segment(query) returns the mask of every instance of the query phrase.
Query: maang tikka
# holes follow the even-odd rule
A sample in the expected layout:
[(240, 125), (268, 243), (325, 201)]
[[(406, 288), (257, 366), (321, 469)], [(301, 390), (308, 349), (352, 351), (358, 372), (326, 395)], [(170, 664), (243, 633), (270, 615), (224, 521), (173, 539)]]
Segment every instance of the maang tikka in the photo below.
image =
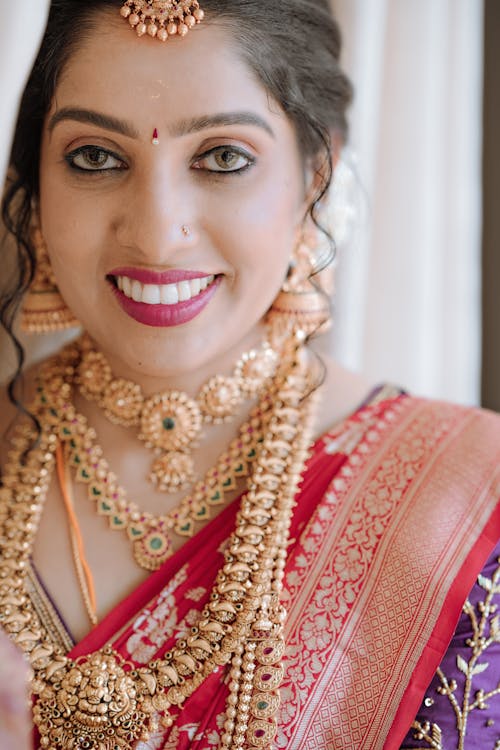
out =
[(164, 42), (171, 36), (185, 36), (194, 26), (202, 21), (204, 17), (204, 12), (199, 6), (198, 0), (169, 0), (165, 1), (153, 0), (126, 0), (120, 11), (121, 16), (126, 19), (139, 37), (146, 35)]
[(80, 324), (61, 296), (51, 266), (45, 241), (40, 228), (36, 212), (34, 209), (32, 216), (30, 231), (30, 239), (31, 245), (35, 252), (35, 274), (28, 291), (23, 301), (21, 312), (21, 329), (28, 333), (46, 333), (79, 326)]

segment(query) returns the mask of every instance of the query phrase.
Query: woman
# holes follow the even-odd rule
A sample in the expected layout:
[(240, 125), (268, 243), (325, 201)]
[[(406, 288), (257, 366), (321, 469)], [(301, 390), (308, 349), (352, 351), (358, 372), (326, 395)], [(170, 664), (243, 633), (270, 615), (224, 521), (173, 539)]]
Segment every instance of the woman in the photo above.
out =
[[(29, 657), (37, 746), (48, 748), (368, 748), (493, 746), (497, 738), (498, 692), (489, 663), (499, 646), (493, 613), (497, 570), (499, 421), (494, 415), (413, 399), (394, 389), (373, 387), (312, 354), (307, 340), (329, 317), (323, 294), (310, 279), (317, 267), (315, 246), (321, 235), (321, 206), (345, 131), (350, 87), (338, 64), (339, 34), (325, 1), (212, 0), (180, 3), (54, 0), (39, 54), (20, 106), (11, 159), (13, 177), (4, 200), (4, 218), (17, 240), (19, 283), (5, 293), (4, 320), (7, 324), (28, 278), (30, 283), (21, 318), (33, 332), (80, 322), (84, 336), (26, 374), (22, 401), (17, 381), (3, 410), (8, 451), (3, 466), (0, 597), (4, 629)], [(475, 634), (467, 644), (458, 629), (460, 684), (448, 679), (455, 655), (450, 644), (463, 604), (486, 563), (458, 627), (473, 622)]]

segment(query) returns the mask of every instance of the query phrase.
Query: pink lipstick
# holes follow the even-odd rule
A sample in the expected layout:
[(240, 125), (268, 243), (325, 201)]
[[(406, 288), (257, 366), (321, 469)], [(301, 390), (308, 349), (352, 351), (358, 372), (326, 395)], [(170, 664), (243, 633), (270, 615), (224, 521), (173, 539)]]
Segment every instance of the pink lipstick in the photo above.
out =
[(135, 320), (145, 325), (157, 327), (170, 327), (187, 323), (201, 313), (215, 294), (222, 280), (222, 275), (216, 276), (202, 272), (177, 269), (161, 272), (157, 272), (145, 269), (124, 267), (114, 269), (107, 277), (116, 299), (124, 311)]

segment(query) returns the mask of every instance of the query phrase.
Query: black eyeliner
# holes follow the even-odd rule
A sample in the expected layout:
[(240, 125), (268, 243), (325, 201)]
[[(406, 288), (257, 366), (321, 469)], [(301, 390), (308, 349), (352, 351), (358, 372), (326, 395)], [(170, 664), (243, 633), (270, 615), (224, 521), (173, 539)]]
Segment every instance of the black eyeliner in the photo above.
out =
[(195, 163), (204, 159), (217, 152), (230, 151), (246, 159), (248, 163), (244, 166), (240, 168), (232, 170), (213, 170), (202, 168), (198, 168), (198, 171), (206, 173), (211, 176), (230, 175), (236, 175), (245, 173), (246, 171), (256, 163), (256, 158), (249, 154), (246, 150), (242, 149), (237, 146), (223, 144), (212, 148), (196, 157), (193, 161)]
[(87, 144), (88, 145), (81, 146), (64, 155), (64, 160), (72, 171), (76, 171), (87, 174), (92, 173), (101, 174), (107, 172), (125, 171), (128, 167), (124, 166), (119, 166), (104, 168), (87, 168), (81, 167), (75, 164), (74, 161), (75, 157), (91, 149), (104, 153), (108, 156), (114, 158), (122, 164), (125, 164), (124, 160), (116, 153), (108, 149), (93, 145)]

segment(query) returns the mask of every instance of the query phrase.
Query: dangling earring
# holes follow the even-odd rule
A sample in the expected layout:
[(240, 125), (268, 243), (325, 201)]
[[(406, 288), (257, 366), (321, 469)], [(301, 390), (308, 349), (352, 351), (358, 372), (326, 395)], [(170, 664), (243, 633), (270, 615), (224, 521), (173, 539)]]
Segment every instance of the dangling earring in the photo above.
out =
[(43, 333), (56, 331), (79, 326), (80, 324), (64, 301), (60, 293), (51, 267), (46, 245), (35, 213), (30, 230), (30, 240), (35, 253), (36, 261), (35, 274), (23, 303), (21, 314), (21, 329), (28, 333)]
[(289, 331), (296, 333), (301, 330), (306, 337), (326, 331), (331, 322), (331, 310), (328, 296), (319, 283), (311, 277), (317, 271), (315, 262), (314, 253), (315, 238), (303, 232), (293, 253), (291, 263), (287, 277), (277, 297), (270, 308), (267, 318), (274, 331), (279, 334)]

